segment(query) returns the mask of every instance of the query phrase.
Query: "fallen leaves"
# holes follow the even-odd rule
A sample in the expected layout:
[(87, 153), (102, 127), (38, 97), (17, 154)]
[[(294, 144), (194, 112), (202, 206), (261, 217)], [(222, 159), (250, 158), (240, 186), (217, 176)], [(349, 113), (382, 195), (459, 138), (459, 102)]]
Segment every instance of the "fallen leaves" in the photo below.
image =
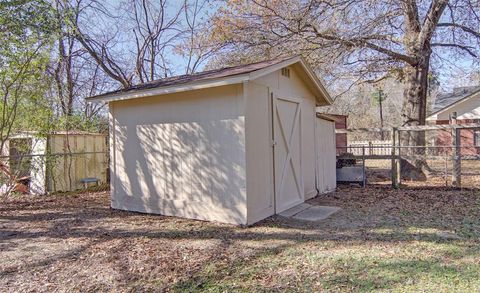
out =
[[(104, 291), (171, 291), (215, 288), (219, 291), (239, 289), (248, 291), (257, 286), (274, 290), (344, 288), (352, 289), (388, 286), (404, 280), (387, 275), (391, 266), (399, 266), (404, 272), (407, 287), (418, 281), (417, 270), (410, 266), (419, 265), (418, 273), (428, 273), (427, 258), (432, 257), (441, 265), (463, 258), (466, 250), (472, 260), (480, 257), (478, 249), (480, 220), (480, 194), (473, 190), (454, 190), (422, 187), (393, 190), (387, 186), (351, 187), (340, 186), (335, 193), (313, 199), (310, 203), (342, 206), (342, 210), (325, 221), (310, 223), (273, 217), (248, 228), (155, 215), (150, 215), (111, 210), (108, 193), (95, 193), (67, 196), (32, 197), (28, 196), (2, 198), (0, 204), (0, 287), (15, 291), (30, 291), (34, 290), (57, 291), (80, 290), (85, 292)], [(439, 252), (448, 242), (456, 245), (447, 247), (451, 252)], [(446, 232), (459, 237), (443, 237)], [(368, 274), (374, 279), (366, 282)]]

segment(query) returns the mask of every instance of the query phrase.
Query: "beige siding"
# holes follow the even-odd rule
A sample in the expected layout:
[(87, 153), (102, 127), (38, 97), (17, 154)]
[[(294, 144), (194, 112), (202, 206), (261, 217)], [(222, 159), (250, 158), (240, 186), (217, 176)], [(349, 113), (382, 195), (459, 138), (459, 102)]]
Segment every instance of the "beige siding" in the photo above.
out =
[(269, 90), (267, 86), (250, 82), (245, 85), (246, 113), (245, 123), (246, 135), (246, 165), (247, 169), (248, 219), (249, 224), (253, 223), (274, 214), (273, 173), (271, 127), (270, 99)]
[(316, 131), (317, 133), (316, 137), (317, 159), (317, 171), (316, 175), (317, 179), (317, 188), (320, 193), (324, 193), (332, 191), (336, 188), (336, 161), (335, 130), (335, 126), (334, 122), (318, 118), (317, 119)]
[(283, 76), (280, 70), (274, 72), (256, 79), (253, 83), (267, 87), (273, 92), (275, 96), (282, 97), (302, 98), (302, 113), (301, 120), (302, 130), (301, 134), (302, 138), (302, 173), (305, 197), (310, 198), (316, 195), (315, 172), (315, 151), (314, 147), (315, 143), (314, 139), (315, 135), (314, 127), (315, 123), (315, 97), (302, 80), (295, 67), (290, 67), (290, 78)]
[[(302, 112), (303, 112), (302, 119), (302, 164), (303, 170), (304, 184), (305, 198), (308, 199), (313, 197), (317, 195), (317, 191), (315, 181), (315, 154), (316, 156), (315, 147), (315, 104), (313, 100), (309, 99), (304, 99)], [(328, 138), (327, 134), (324, 138)]]
[(112, 207), (121, 209), (240, 224), (247, 224), (246, 189), (244, 115), (244, 103), (241, 85), (212, 88), (148, 98), (123, 101), (111, 103), (111, 114), (114, 119), (111, 123), (114, 146), (112, 177), (114, 184), (112, 194)]
[(117, 174), (116, 165), (117, 167), (116, 155), (118, 151), (115, 143), (116, 139), (116, 135), (117, 129), (116, 131), (115, 114), (115, 103), (109, 103), (108, 108), (109, 106), (109, 142), (110, 150), (109, 154), (110, 158), (110, 188), (111, 200), (113, 203), (113, 199), (116, 194), (116, 190), (115, 186), (120, 184), (117, 179), (119, 177), (114, 174)]
[[(290, 78), (284, 77), (279, 70), (243, 84), (216, 87), (154, 97), (110, 102), (110, 122), (112, 151), (111, 156), (111, 171), (112, 207), (121, 209), (239, 224), (252, 224), (275, 213), (274, 171), (272, 137), (272, 92), (275, 98), (294, 99), (300, 103), (300, 132), (299, 169), (301, 183), (298, 189), (302, 201), (317, 194), (316, 184), (315, 97), (302, 80), (301, 75), (297, 73), (298, 67), (292, 66)], [(334, 132), (321, 133), (334, 144)]]

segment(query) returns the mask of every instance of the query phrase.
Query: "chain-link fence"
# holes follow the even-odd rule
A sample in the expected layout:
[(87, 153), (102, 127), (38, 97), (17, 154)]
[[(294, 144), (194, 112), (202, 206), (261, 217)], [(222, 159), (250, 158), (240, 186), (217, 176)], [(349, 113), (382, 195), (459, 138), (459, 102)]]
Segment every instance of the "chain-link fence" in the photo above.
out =
[[(352, 181), (363, 182), (370, 184), (385, 184), (415, 186), (420, 186), (474, 188), (480, 188), (480, 128), (475, 123), (469, 126), (463, 125), (438, 125), (415, 127), (405, 127), (391, 130), (392, 140), (386, 141), (349, 141), (347, 147), (337, 147), (337, 167), (348, 168), (341, 170), (337, 169), (337, 178), (342, 181), (342, 176), (346, 176), (346, 182)], [(360, 132), (369, 134), (368, 129), (361, 129)], [(359, 174), (363, 176), (363, 180), (358, 179)], [(350, 171), (358, 175), (352, 177)]]
[[(450, 146), (424, 147), (422, 148), (423, 155), (415, 155), (412, 147), (397, 147), (394, 148), (396, 154), (393, 158), (399, 160), (400, 167), (398, 169), (400, 176), (397, 183), (409, 186), (426, 186), (449, 187), (474, 188), (480, 188), (480, 155), (467, 155), (472, 149), (479, 150), (480, 148), (472, 146), (466, 146), (460, 147), (462, 153), (458, 156), (451, 155), (459, 148)], [(379, 146), (371, 145), (367, 147), (353, 146), (340, 148), (345, 152), (336, 159), (347, 163), (345, 165), (357, 168), (359, 173), (363, 168), (366, 184), (379, 184), (392, 185), (392, 178), (394, 165), (392, 165), (392, 155), (378, 155), (372, 154), (374, 149), (383, 149), (374, 152), (377, 153), (385, 153), (385, 146)], [(426, 163), (422, 171), (415, 166), (415, 161), (420, 159)], [(363, 180), (356, 180), (360, 184)], [(392, 150), (391, 145), (388, 149)], [(420, 148), (415, 151), (418, 153)]]
[(0, 156), (0, 194), (4, 195), (18, 193), (35, 195), (100, 191), (109, 190), (109, 156), (108, 152), (85, 152), (81, 153), (59, 153), (38, 155), (13, 153), (8, 156)]
[[(472, 123), (470, 124), (445, 124), (398, 128), (394, 136), (395, 144), (398, 150), (396, 154), (399, 158), (401, 174), (412, 181), (419, 175), (421, 180), (423, 175), (428, 179), (427, 182), (431, 182), (435, 181), (439, 186), (442, 183), (446, 186), (460, 187), (465, 188), (479, 188), (480, 178), (480, 143), (476, 137), (480, 130), (479, 124)], [(416, 174), (421, 166), (423, 173)], [(402, 181), (400, 176), (399, 184)]]

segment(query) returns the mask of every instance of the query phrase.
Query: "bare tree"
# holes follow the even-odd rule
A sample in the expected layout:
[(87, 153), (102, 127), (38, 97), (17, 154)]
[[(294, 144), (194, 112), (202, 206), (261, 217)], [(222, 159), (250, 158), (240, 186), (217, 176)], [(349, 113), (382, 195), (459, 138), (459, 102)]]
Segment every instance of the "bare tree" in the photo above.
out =
[[(480, 2), (467, 0), (437, 0), (425, 1), (405, 0), (401, 1), (385, 0), (334, 0), (286, 1), (245, 0), (231, 2), (217, 14), (216, 30), (222, 39), (237, 44), (247, 49), (260, 48), (271, 55), (294, 53), (300, 53), (308, 57), (314, 64), (323, 66), (328, 73), (338, 71), (339, 66), (351, 77), (356, 76), (358, 81), (375, 81), (383, 79), (387, 76), (395, 76), (404, 80), (404, 100), (402, 112), (404, 125), (425, 125), (427, 102), (428, 76), (433, 61), (438, 64), (445, 63), (445, 56), (469, 57), (478, 61), (480, 34), (478, 30), (480, 23)], [(422, 135), (419, 131), (412, 139), (411, 144), (423, 145)]]
[(54, 14), (55, 25), (54, 44), (52, 47), (50, 64), (47, 68), (47, 74), (51, 77), (52, 83), (49, 97), (52, 103), (52, 108), (56, 117), (57, 127), (68, 129), (74, 128), (83, 129), (92, 126), (97, 117), (104, 107), (104, 105), (90, 105), (85, 102), (84, 98), (112, 88), (112, 77), (108, 78), (104, 71), (100, 69), (100, 64), (96, 62), (92, 56), (77, 39), (75, 28), (72, 24), (78, 23), (88, 4), (95, 4), (95, 1), (87, 1), (81, 0), (77, 1), (55, 0), (51, 2), (51, 7)]
[(70, 116), (73, 114), (73, 107), (74, 95), (73, 90), (74, 84), (72, 68), (73, 64), (73, 56), (75, 48), (75, 39), (67, 30), (65, 22), (66, 18), (65, 16), (66, 10), (61, 0), (56, 0), (54, 4), (56, 17), (58, 34), (57, 46), (57, 58), (54, 67), (53, 74), (56, 85), (56, 90), (59, 102), (61, 106), (61, 111), (63, 115)]
[(113, 19), (117, 19), (114, 15), (110, 13), (101, 1), (93, 0), (57, 0), (61, 9), (69, 13), (64, 14), (66, 23), (68, 23), (68, 28), (71, 34), (81, 45), (84, 49), (100, 67), (104, 73), (124, 87), (128, 87), (132, 84), (133, 74), (129, 72), (127, 66), (120, 60), (119, 56), (113, 53), (113, 48), (118, 47), (118, 18), (116, 27), (113, 22), (110, 23), (108, 32), (94, 27), (91, 20), (104, 18)]
[[(156, 1), (148, 0), (125, 0), (116, 8), (108, 7), (95, 0), (70, 0), (68, 5), (79, 14), (70, 21), (74, 36), (100, 67), (105, 74), (125, 88), (137, 83), (142, 83), (163, 78), (178, 72), (185, 66), (185, 74), (191, 74), (198, 70), (203, 63), (214, 55), (224, 44), (220, 42), (213, 42), (210, 32), (211, 24), (208, 13), (210, 8), (208, 0), (185, 0), (181, 1), (165, 0)], [(88, 20), (92, 19), (92, 15), (101, 15), (109, 24), (102, 28), (98, 26), (94, 27)], [(179, 55), (183, 58), (184, 62), (177, 63), (179, 59), (173, 55)], [(171, 66), (175, 57), (176, 65)]]
[(282, 49), (292, 47), (287, 52), (295, 51), (303, 53), (316, 61), (324, 63), (326, 59), (341, 60), (345, 67), (366, 79), (380, 79), (386, 75), (401, 74), (405, 81), (404, 123), (408, 125), (425, 124), (425, 107), (428, 76), (433, 48), (452, 48), (478, 60), (478, 48), (480, 33), (476, 31), (480, 23), (477, 12), (480, 7), (479, 2), (438, 0), (417, 2), (413, 0), (397, 1), (362, 1), (358, 0), (340, 1), (308, 1), (303, 4), (296, 1), (285, 1), (273, 2), (261, 0), (248, 0), (229, 5), (229, 9), (221, 11), (217, 19), (217, 29), (226, 40), (243, 43), (248, 47), (255, 46), (273, 47), (280, 45)]
[(85, 34), (78, 28), (76, 30), (76, 38), (82, 45), (108, 76), (113, 79), (120, 83), (124, 88), (126, 88), (132, 85), (132, 81), (133, 75), (127, 73), (125, 69), (118, 63), (110, 52), (108, 48), (109, 48), (108, 43), (113, 40), (113, 38), (108, 40), (104, 43), (98, 41)]
[(137, 0), (130, 0), (129, 5), (129, 10), (132, 11), (130, 17), (134, 24), (132, 30), (135, 38), (136, 54), (135, 73), (141, 83), (168, 76), (169, 70), (167, 63), (167, 59), (166, 52), (169, 47), (173, 47), (172, 43), (181, 33), (178, 27), (178, 19), (184, 7), (174, 7), (172, 15), (168, 15), (168, 4), (166, 0), (155, 1), (147, 0), (135, 1)]
[(208, 60), (218, 52), (224, 45), (222, 42), (218, 42), (212, 38), (210, 33), (211, 27), (211, 22), (207, 13), (209, 2), (208, 0), (193, 0), (191, 1), (185, 0), (184, 5), (184, 16), (182, 40), (176, 47), (176, 52), (186, 59), (185, 73), (190, 74), (195, 73), (204, 62)]

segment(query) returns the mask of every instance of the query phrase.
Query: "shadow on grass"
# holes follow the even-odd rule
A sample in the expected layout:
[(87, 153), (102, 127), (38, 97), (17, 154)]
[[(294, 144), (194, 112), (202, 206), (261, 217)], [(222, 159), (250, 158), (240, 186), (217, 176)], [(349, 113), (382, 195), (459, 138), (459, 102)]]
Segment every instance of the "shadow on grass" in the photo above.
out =
[[(333, 257), (329, 258), (324, 256), (315, 258), (312, 266), (307, 269), (292, 263), (290, 251), (295, 250), (298, 243), (294, 243), (261, 250), (247, 260), (239, 259), (231, 263), (226, 263), (208, 266), (191, 277), (174, 284), (173, 289), (182, 292), (201, 292), (205, 291), (226, 292), (237, 290), (250, 291), (258, 290), (258, 279), (265, 281), (269, 273), (281, 271), (288, 267), (292, 267), (292, 274), (283, 276), (280, 280), (274, 278), (268, 282), (263, 284), (262, 290), (314, 292), (322, 289), (337, 291), (369, 292), (380, 289), (389, 290), (410, 285), (422, 290), (421, 278), (425, 279), (431, 284), (455, 288), (461, 279), (462, 284), (480, 285), (478, 277), (480, 271), (475, 263), (460, 266), (452, 264), (446, 265), (442, 259), (447, 256), (451, 258), (451, 254), (447, 251), (422, 259), (413, 259), (403, 260), (401, 255), (393, 259), (384, 259), (380, 257)], [(470, 254), (477, 256), (480, 252), (480, 248), (461, 248), (462, 253), (456, 255), (457, 260)], [(302, 252), (292, 255), (302, 263), (308, 259)], [(298, 272), (304, 268), (305, 272)], [(320, 274), (315, 273), (324, 271)]]
[(389, 260), (371, 258), (358, 260), (350, 259), (343, 259), (337, 260), (334, 266), (339, 273), (327, 278), (324, 286), (326, 289), (333, 288), (342, 288), (356, 291), (357, 292), (370, 292), (373, 290), (385, 289), (383, 290), (401, 289), (405, 290), (409, 287), (413, 290), (420, 290), (424, 286), (428, 284), (445, 288), (456, 288), (459, 282), (467, 286), (471, 285), (471, 289), (479, 285), (478, 278), (479, 269), (473, 264), (460, 266), (451, 264), (447, 265), (443, 262), (434, 256), (419, 260), (403, 260), (399, 259)]
[[(3, 207), (0, 211), (0, 223), (11, 223), (0, 228), (0, 246), (4, 252), (15, 249), (18, 241), (25, 240), (29, 242), (62, 239), (80, 239), (87, 244), (34, 261), (26, 261), (22, 267), (8, 267), (1, 270), (0, 279), (6, 276), (15, 276), (23, 272), (50, 266), (59, 261), (78, 261), (79, 255), (84, 255), (95, 246), (113, 242), (114, 249), (106, 252), (116, 264), (117, 271), (121, 274), (124, 285), (132, 289), (141, 291), (147, 287), (161, 290), (169, 288), (180, 291), (200, 291), (210, 289), (217, 291), (240, 289), (255, 290), (256, 279), (261, 278), (265, 283), (269, 273), (288, 268), (293, 270), (292, 274), (271, 282), (267, 287), (273, 290), (294, 290), (300, 288), (313, 291), (318, 288), (318, 282), (325, 288), (367, 291), (374, 289), (391, 289), (401, 285), (408, 285), (410, 278), (414, 284), (421, 275), (440, 282), (444, 278), (448, 284), (461, 276), (469, 283), (478, 271), (469, 266), (460, 267), (446, 264), (444, 259), (455, 260), (480, 254), (477, 233), (466, 239), (444, 239), (435, 234), (436, 230), (450, 229), (457, 230), (466, 229), (471, 232), (479, 222), (471, 219), (475, 214), (462, 216), (471, 220), (454, 219), (445, 224), (439, 217), (449, 206), (443, 207), (438, 212), (426, 213), (397, 209), (398, 218), (391, 220), (389, 209), (383, 209), (382, 203), (374, 201), (363, 206), (347, 205), (342, 212), (323, 222), (311, 223), (277, 217), (273, 217), (247, 228), (113, 210), (106, 206), (104, 201), (90, 199), (82, 203), (71, 201), (55, 207), (55, 200), (37, 205), (28, 204)], [(166, 284), (160, 275), (148, 281), (140, 271), (133, 270), (121, 260), (136, 243), (134, 239), (178, 241), (185, 240), (217, 240), (216, 252), (202, 260), (202, 265), (191, 270), (173, 283)], [(401, 255), (393, 259), (383, 259), (374, 257), (336, 256), (330, 259), (328, 268), (321, 267), (329, 257), (328, 253), (313, 257), (312, 271), (301, 267), (301, 262), (309, 258), (308, 253), (320, 253), (314, 248), (325, 244), (333, 248), (337, 246), (358, 247), (383, 247), (387, 245), (408, 245), (412, 243), (422, 243), (449, 247), (443, 251), (438, 251), (433, 256), (421, 256), (417, 259), (403, 259)], [(267, 243), (274, 241), (273, 247), (261, 245), (246, 257), (231, 254), (232, 249), (242, 249), (244, 242)], [(425, 205), (417, 189), (411, 189), (407, 195)], [(138, 225), (118, 228), (117, 223), (131, 224), (138, 221)], [(376, 221), (362, 217), (361, 210), (368, 216), (379, 216)], [(346, 199), (340, 198), (335, 202), (347, 204)], [(27, 226), (30, 224), (41, 225), (42, 229)], [(358, 221), (359, 225), (348, 225), (350, 221)], [(383, 192), (387, 189), (379, 188), (373, 192)], [(313, 247), (310, 251), (300, 247)], [(348, 223), (340, 225), (341, 219)], [(156, 225), (147, 225), (153, 221)]]

